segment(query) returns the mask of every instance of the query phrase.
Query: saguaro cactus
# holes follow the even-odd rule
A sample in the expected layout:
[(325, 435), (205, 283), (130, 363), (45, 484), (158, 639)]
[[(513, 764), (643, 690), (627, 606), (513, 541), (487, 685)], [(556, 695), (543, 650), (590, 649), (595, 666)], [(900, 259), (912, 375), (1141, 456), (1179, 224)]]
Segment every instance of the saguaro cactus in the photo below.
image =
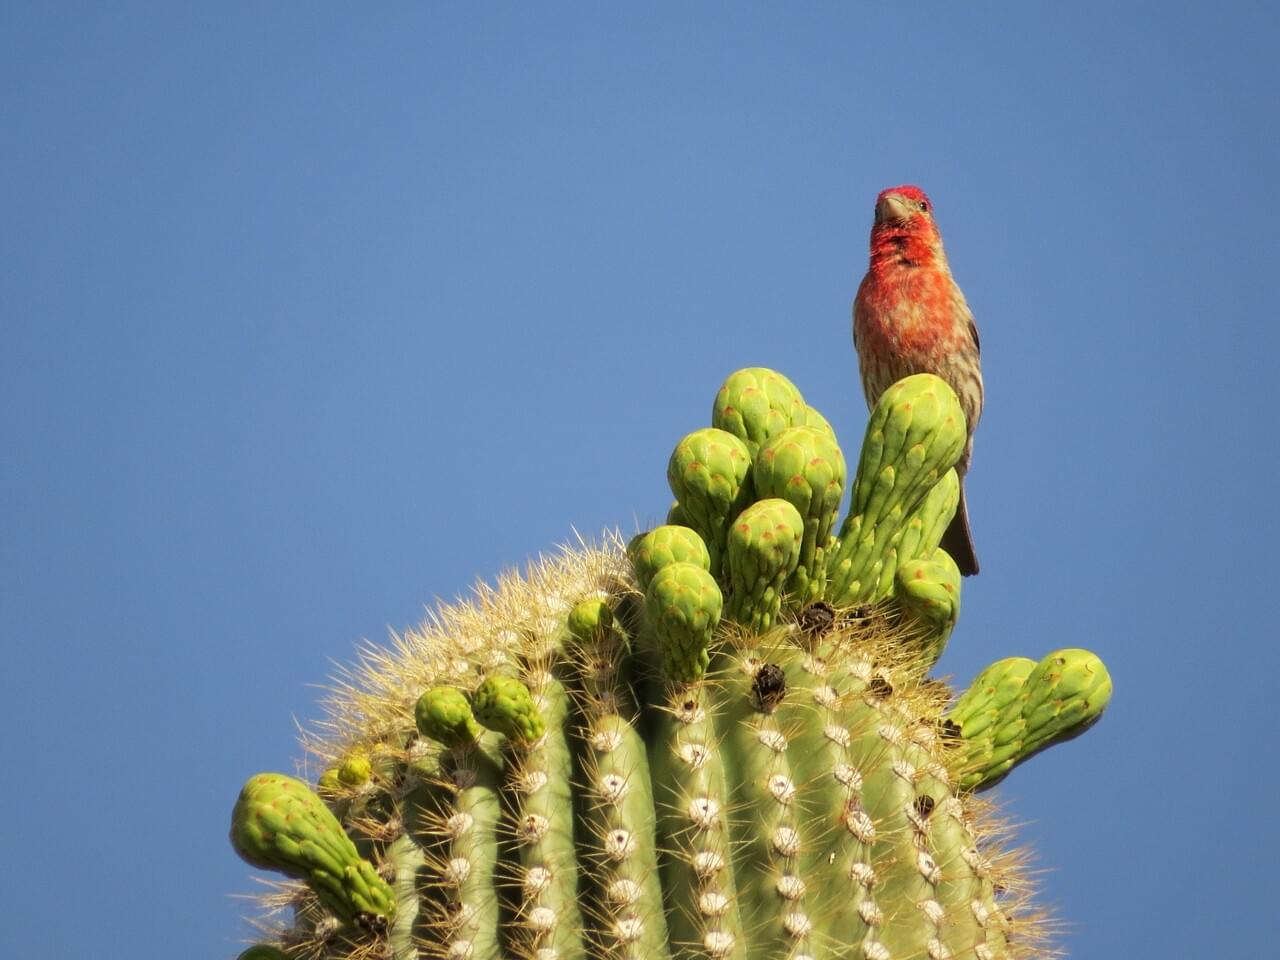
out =
[(956, 506), (955, 464), (966, 429), (955, 395), (935, 376), (911, 376), (887, 391), (868, 422), (848, 517), (832, 537), (845, 463), (827, 423), (780, 373), (754, 367), (731, 375), (715, 398), (712, 424), (680, 440), (669, 464), (674, 520), (631, 539), (563, 553), (439, 613), (388, 651), (372, 650), (332, 696), (326, 734), (306, 743), (321, 764), (320, 793), (281, 773), (251, 777), (233, 813), (232, 842), (249, 863), (293, 877), (269, 902), (291, 912), (246, 957), (525, 960), (896, 960), (1040, 957), (1044, 937), (1015, 853), (1001, 847), (977, 795), (1029, 756), (1092, 725), (1110, 700), (1111, 682), (1100, 659), (1081, 649), (995, 662), (957, 699), (928, 673), (957, 625), (961, 586), (955, 564), (937, 545)]

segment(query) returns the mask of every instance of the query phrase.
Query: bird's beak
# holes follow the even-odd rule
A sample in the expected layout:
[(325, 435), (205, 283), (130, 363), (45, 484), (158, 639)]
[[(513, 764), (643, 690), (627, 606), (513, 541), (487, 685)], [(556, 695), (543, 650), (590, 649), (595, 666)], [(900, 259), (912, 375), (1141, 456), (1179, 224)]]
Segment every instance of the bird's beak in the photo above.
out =
[(897, 195), (889, 195), (879, 200), (876, 205), (875, 212), (875, 223), (883, 223), (893, 221), (904, 221), (910, 218), (916, 211), (905, 199)]

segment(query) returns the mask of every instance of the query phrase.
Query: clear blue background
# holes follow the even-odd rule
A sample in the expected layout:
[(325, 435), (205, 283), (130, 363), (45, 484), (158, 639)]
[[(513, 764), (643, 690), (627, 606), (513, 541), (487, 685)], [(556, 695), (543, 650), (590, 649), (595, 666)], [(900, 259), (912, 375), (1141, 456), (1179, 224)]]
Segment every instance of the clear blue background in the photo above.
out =
[(737, 366), (767, 364), (788, 373), (854, 449), (866, 420), (847, 328), (877, 190), (912, 181), (932, 192), (954, 269), (981, 323), (988, 399), (969, 489), (983, 575), (966, 583), (964, 614), (941, 668), (965, 683), (991, 659), (1079, 644), (1100, 651), (1115, 674), (1116, 700), (1098, 728), (1017, 771), (999, 796), (1039, 854), (1045, 898), (1067, 921), (1066, 945), (1077, 957), (1261, 956), (1276, 939), (1275, 529), (1278, 27), (1266, 3), (794, 5), (561, 6), (61, 4), (0, 5), (0, 454), (3, 466), (0, 579), (3, 956), (227, 958), (237, 952), (251, 874), (226, 843), (227, 817), (242, 779), (259, 769), (293, 769), (297, 723), (316, 721), (318, 687), (360, 642), (418, 622), (426, 606), (583, 532), (654, 522), (666, 509), (665, 460), (676, 438), (706, 421), (718, 382)]

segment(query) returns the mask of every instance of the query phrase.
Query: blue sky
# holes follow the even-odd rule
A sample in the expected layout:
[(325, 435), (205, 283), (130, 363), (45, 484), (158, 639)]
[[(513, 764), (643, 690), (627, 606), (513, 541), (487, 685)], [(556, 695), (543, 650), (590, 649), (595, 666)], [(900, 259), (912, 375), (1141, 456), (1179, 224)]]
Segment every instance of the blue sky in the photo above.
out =
[(234, 957), (250, 874), (225, 841), (229, 811), (244, 777), (298, 759), (295, 724), (317, 720), (317, 687), (360, 643), (419, 621), (426, 606), (582, 533), (654, 522), (666, 509), (665, 460), (679, 435), (705, 423), (720, 379), (740, 365), (770, 365), (790, 375), (854, 450), (866, 420), (849, 335), (849, 303), (864, 269), (873, 197), (883, 186), (914, 181), (932, 193), (952, 264), (982, 327), (987, 396), (968, 492), (983, 575), (966, 583), (963, 616), (940, 668), (964, 682), (994, 658), (1087, 645), (1111, 665), (1117, 693), (1103, 723), (1010, 776), (999, 796), (1046, 868), (1044, 897), (1066, 921), (1075, 957), (1229, 956), (1276, 940), (1273, 703), (1278, 666), (1270, 573), (1275, 536), (1277, 112), (1276, 13), (1260, 4), (681, 4), (626, 10), (619, 5), (119, 5), (0, 3), (0, 511), (0, 615), (5, 847), (0, 955), (103, 956)]

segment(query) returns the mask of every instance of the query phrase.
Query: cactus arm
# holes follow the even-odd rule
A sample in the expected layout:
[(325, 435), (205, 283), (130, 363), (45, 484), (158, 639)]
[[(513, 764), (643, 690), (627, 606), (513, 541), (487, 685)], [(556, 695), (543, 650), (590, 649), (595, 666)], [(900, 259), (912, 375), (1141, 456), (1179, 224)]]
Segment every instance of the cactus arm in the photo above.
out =
[(248, 779), (233, 811), (231, 837), (234, 848), (250, 865), (274, 869), (307, 882), (322, 902), (342, 923), (384, 927), (394, 914), (394, 894), (369, 862), (360, 858), (353, 843), (323, 801), (302, 782), (283, 774), (263, 773)]
[(941, 379), (927, 373), (902, 379), (883, 394), (872, 413), (862, 451), (849, 515), (841, 529), (839, 545), (829, 563), (828, 599), (842, 606), (880, 598), (896, 564), (896, 548), (906, 518), (959, 458), (965, 444), (965, 420), (956, 395)]
[(646, 620), (662, 661), (662, 671), (667, 678), (680, 683), (693, 683), (703, 676), (710, 661), (709, 648), (712, 633), (720, 618), (723, 608), (723, 599), (720, 589), (707, 571), (691, 563), (673, 563), (661, 568), (654, 576), (646, 592), (645, 609)]
[(1018, 658), (999, 662), (982, 673), (952, 712), (951, 720), (959, 725), (967, 753), (960, 785), (968, 789), (981, 790), (996, 784), (1015, 766), (1053, 744), (1078, 736), (1100, 718), (1112, 695), (1112, 680), (1100, 658), (1086, 650), (1070, 648), (1055, 651), (1027, 670), (1028, 661)]

